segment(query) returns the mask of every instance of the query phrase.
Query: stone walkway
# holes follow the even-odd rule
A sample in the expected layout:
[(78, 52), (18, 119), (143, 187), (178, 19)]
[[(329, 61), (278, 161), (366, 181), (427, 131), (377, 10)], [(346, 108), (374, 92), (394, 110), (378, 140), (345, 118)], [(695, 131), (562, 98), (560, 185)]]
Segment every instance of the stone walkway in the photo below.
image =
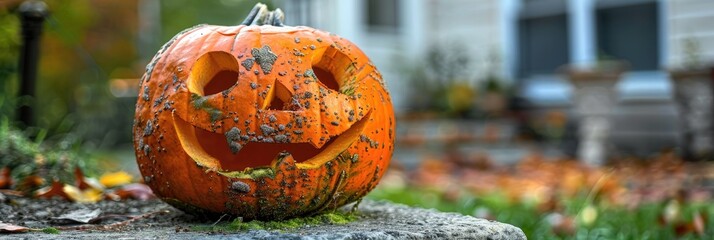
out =
[[(191, 231), (185, 232), (178, 229), (188, 229), (192, 226), (206, 223), (193, 223), (189, 220), (176, 222), (177, 217), (155, 218), (157, 222), (139, 222), (131, 224), (142, 224), (142, 227), (133, 226), (123, 230), (103, 231), (98, 230), (88, 231), (63, 231), (59, 234), (29, 233), (4, 235), (0, 237), (4, 239), (150, 239), (494, 239), (526, 239), (525, 235), (519, 228), (506, 224), (453, 213), (446, 213), (425, 209), (408, 207), (404, 205), (366, 200), (359, 205), (359, 220), (343, 225), (324, 225), (306, 226), (291, 230), (252, 230), (244, 232), (228, 233), (208, 233)], [(157, 201), (157, 205), (166, 205)], [(168, 208), (172, 211), (177, 212), (172, 208)], [(169, 206), (156, 206), (160, 208)]]

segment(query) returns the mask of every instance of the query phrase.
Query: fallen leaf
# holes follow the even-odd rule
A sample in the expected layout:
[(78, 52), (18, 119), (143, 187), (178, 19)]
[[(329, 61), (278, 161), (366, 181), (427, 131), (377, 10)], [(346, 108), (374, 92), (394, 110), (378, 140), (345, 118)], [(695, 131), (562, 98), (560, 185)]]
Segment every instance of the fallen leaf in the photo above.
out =
[(22, 192), (14, 190), (4, 189), (0, 189), (0, 193), (5, 194), (3, 195), (10, 196), (21, 197), (25, 196)]
[(98, 190), (103, 190), (105, 186), (95, 179), (91, 178), (86, 178), (83, 173), (81, 169), (77, 167), (76, 169), (75, 167), (75, 176), (77, 187), (81, 190), (86, 190), (92, 188)]
[(0, 233), (20, 233), (27, 232), (31, 229), (26, 227), (11, 224), (5, 223), (0, 223)]
[(692, 220), (692, 224), (695, 232), (701, 236), (704, 236), (706, 229), (707, 222), (706, 215), (702, 214), (701, 212), (697, 211), (694, 216), (694, 219)]
[(572, 217), (568, 216), (558, 213), (551, 213), (546, 216), (545, 219), (550, 225), (553, 232), (558, 235), (562, 237), (563, 236), (571, 236), (576, 233), (576, 228), (575, 221)]
[(11, 187), (12, 183), (12, 179), (10, 173), (11, 173), (9, 168), (7, 167), (2, 167), (4, 168), (0, 169), (0, 189), (7, 189)]
[(700, 236), (704, 236), (706, 229), (706, 215), (702, 215), (700, 211), (695, 212), (692, 221), (683, 221), (679, 222), (674, 225), (675, 232), (677, 236), (683, 236), (690, 233), (695, 233)]
[(71, 200), (71, 199), (68, 194), (64, 191), (64, 186), (66, 185), (62, 183), (57, 180), (53, 180), (53, 181), (52, 185), (41, 189), (37, 191), (36, 196), (36, 197), (41, 198), (45, 198), (49, 199), (54, 197), (58, 197), (62, 198), (66, 200)]
[(146, 200), (155, 198), (153, 192), (147, 185), (139, 183), (135, 183), (133, 184), (126, 185), (117, 190), (113, 192), (119, 199), (128, 199), (130, 198), (140, 200)]
[(45, 183), (44, 179), (36, 175), (31, 175), (26, 177), (16, 185), (16, 190), (26, 193), (31, 193), (36, 190)]
[(103, 192), (104, 191), (92, 188), (89, 188), (85, 190), (81, 190), (74, 186), (68, 185), (63, 186), (63, 190), (68, 196), (70, 200), (81, 203), (95, 203), (102, 200), (103, 196)]
[(128, 184), (132, 182), (133, 176), (123, 171), (117, 171), (119, 172), (107, 173), (103, 174), (99, 179), (99, 183), (100, 183), (106, 187), (110, 188), (122, 185)]
[(100, 209), (96, 209), (92, 210), (84, 208), (86, 209), (80, 209), (69, 212), (53, 218), (53, 220), (61, 222), (70, 223), (82, 223), (86, 224), (91, 222), (97, 218), (102, 212)]

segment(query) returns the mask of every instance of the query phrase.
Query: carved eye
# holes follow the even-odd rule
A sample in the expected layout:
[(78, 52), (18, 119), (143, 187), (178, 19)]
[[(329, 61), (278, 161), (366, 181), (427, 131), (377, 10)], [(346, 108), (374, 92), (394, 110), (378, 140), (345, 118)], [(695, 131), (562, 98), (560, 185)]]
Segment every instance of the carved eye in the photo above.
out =
[(313, 71), (320, 83), (321, 83), (326, 87), (329, 89), (339, 92), (340, 88), (340, 86), (336, 80), (334, 75), (330, 72), (321, 68), (317, 67), (312, 67)]
[(216, 51), (214, 52), (209, 52), (198, 58), (192, 67), (188, 82), (188, 87), (191, 92), (204, 96), (220, 93), (221, 92), (227, 90), (236, 84), (239, 76), (239, 72), (237, 60), (230, 54), (225, 52)]
[(341, 51), (332, 46), (325, 48), (320, 58), (313, 59), (312, 65), (312, 69), (320, 84), (327, 88), (335, 91), (341, 93), (345, 85), (349, 85), (347, 81), (353, 81), (356, 76), (355, 75), (356, 69), (352, 60)]
[(235, 71), (227, 70), (222, 70), (217, 72), (204, 87), (204, 95), (210, 95), (222, 92), (222, 91), (226, 90), (235, 85), (238, 79), (239, 73)]

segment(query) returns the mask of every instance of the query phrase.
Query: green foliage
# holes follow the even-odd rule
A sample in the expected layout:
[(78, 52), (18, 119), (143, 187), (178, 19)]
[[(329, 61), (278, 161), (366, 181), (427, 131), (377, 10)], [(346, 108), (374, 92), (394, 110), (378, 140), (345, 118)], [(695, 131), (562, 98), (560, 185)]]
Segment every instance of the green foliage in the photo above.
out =
[(131, 97), (114, 97), (110, 91), (110, 79), (139, 79), (149, 59), (143, 59), (152, 56), (164, 42), (183, 29), (202, 23), (221, 25), (235, 25), (241, 22), (257, 1), (230, 0), (212, 1), (194, 1), (182, 0), (160, 1), (159, 10), (147, 14), (159, 14), (160, 25), (155, 32), (140, 33), (138, 29), (140, 18), (137, 8), (143, 7), (136, 1), (45, 0), (50, 10), (50, 15), (46, 20), (41, 43), (36, 94), (31, 98), (17, 96), (20, 83), (17, 72), (17, 65), (21, 43), (19, 18), (13, 7), (0, 9), (0, 115), (12, 120), (18, 105), (33, 104), (36, 119), (35, 126), (46, 129), (49, 136), (63, 135), (71, 132), (85, 140), (86, 147), (106, 148), (131, 142), (131, 127), (136, 99)]
[[(569, 233), (563, 233), (555, 226), (551, 226), (549, 219), (555, 213), (541, 211), (535, 204), (524, 202), (512, 202), (502, 195), (496, 193), (480, 196), (465, 195), (455, 200), (448, 200), (435, 191), (411, 188), (403, 189), (377, 189), (367, 196), (372, 199), (387, 200), (413, 206), (437, 209), (441, 211), (461, 213), (467, 215), (486, 217), (516, 226), (522, 229), (529, 239), (707, 239), (705, 236), (714, 236), (714, 222), (710, 221), (706, 223), (704, 237), (693, 233), (688, 233), (682, 236), (676, 234), (674, 226), (660, 223), (659, 218), (666, 208), (665, 204), (651, 203), (640, 205), (632, 209), (620, 206), (614, 206), (604, 203), (594, 204), (597, 211), (597, 216), (594, 222), (587, 224), (578, 219), (579, 214), (588, 203), (587, 196), (582, 196), (565, 200), (566, 206), (559, 214), (575, 219), (574, 231)], [(703, 203), (683, 204), (681, 211), (681, 221), (691, 221), (695, 212), (701, 212), (705, 219), (714, 219), (714, 205)]]
[(264, 221), (254, 220), (246, 222), (239, 218), (229, 223), (207, 226), (197, 226), (192, 229), (199, 231), (228, 232), (256, 230), (285, 230), (294, 229), (309, 225), (331, 224), (338, 225), (343, 225), (351, 222), (357, 219), (357, 216), (350, 212), (346, 213), (344, 212), (336, 211), (308, 217), (301, 217), (278, 221)]
[[(161, 9), (162, 13), (161, 17), (162, 31), (161, 42), (165, 42), (172, 38), (175, 34), (185, 29), (202, 23), (214, 25), (221, 25), (232, 26), (240, 24), (245, 18), (255, 4), (261, 2), (267, 4), (270, 10), (274, 8), (272, 1), (267, 0), (232, 0), (210, 1), (173, 0), (171, 1), (161, 1)], [(287, 25), (291, 25), (288, 21)]]
[(17, 63), (19, 55), (20, 38), (19, 29), (19, 22), (18, 18), (10, 13), (9, 10), (0, 8), (0, 116), (7, 116), (13, 114), (15, 110), (14, 106), (16, 105), (14, 96), (18, 87), (14, 80), (17, 70)]
[(77, 140), (69, 136), (55, 142), (43, 142), (45, 132), (41, 131), (37, 133), (34, 141), (27, 137), (26, 133), (10, 126), (7, 119), (0, 120), (0, 166), (9, 167), (14, 179), (22, 179), (33, 174), (45, 179), (45, 184), (49, 184), (54, 178), (66, 183), (72, 183), (74, 180), (74, 170), (77, 166), (86, 173), (90, 174), (96, 171), (96, 161), (93, 161), (87, 154), (82, 152), (79, 147), (80, 145)]

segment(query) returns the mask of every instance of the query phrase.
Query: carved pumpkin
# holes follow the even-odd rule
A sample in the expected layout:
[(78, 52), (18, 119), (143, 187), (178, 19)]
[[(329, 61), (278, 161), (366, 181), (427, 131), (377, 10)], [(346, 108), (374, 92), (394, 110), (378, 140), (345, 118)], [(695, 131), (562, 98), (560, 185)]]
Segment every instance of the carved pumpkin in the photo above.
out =
[(392, 105), (380, 74), (367, 57), (353, 44), (338, 36), (307, 27), (282, 26), (282, 12), (278, 9), (272, 12), (259, 3), (242, 25), (229, 27), (202, 25), (181, 32), (162, 47), (149, 65), (142, 79), (133, 129), (137, 161), (144, 180), (162, 200), (184, 210), (195, 213), (228, 213), (250, 219), (278, 219), (312, 214), (359, 200), (374, 188), (388, 166), (393, 150), (395, 124)]

